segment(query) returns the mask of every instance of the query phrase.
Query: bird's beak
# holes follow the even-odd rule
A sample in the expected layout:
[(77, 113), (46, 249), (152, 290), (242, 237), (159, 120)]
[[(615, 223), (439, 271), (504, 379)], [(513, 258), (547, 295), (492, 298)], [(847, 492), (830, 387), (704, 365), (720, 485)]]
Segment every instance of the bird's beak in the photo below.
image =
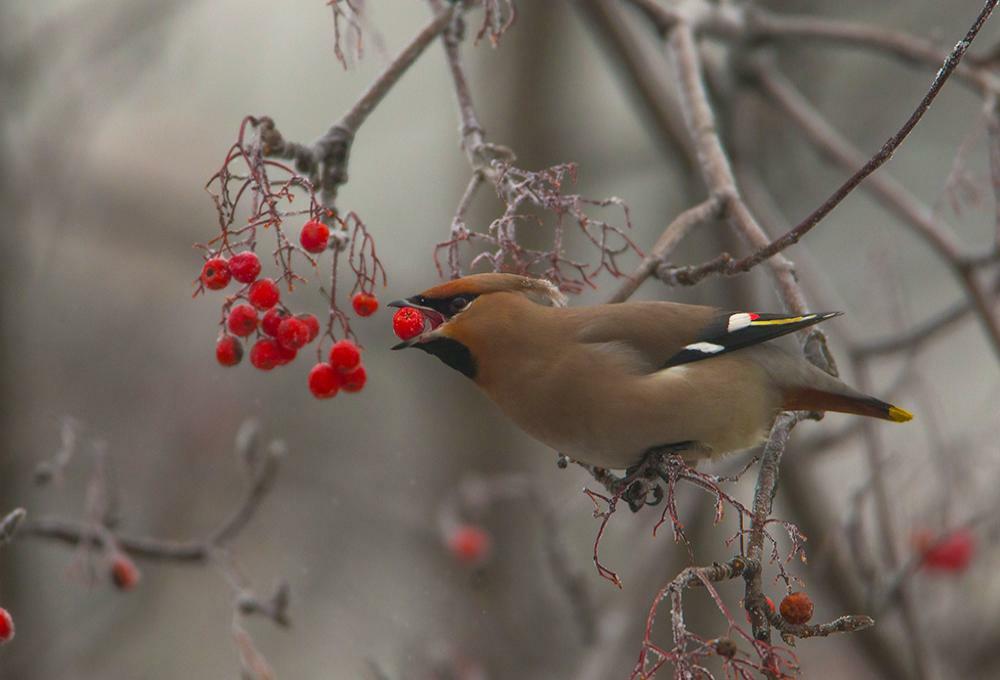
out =
[(435, 330), (447, 320), (441, 313), (431, 307), (420, 304), (407, 299), (401, 299), (386, 303), (387, 307), (405, 308), (410, 307), (420, 310), (424, 315), (430, 325), (429, 330), (411, 339), (398, 343), (390, 348), (392, 350), (399, 350), (411, 347), (420, 342), (427, 339)]

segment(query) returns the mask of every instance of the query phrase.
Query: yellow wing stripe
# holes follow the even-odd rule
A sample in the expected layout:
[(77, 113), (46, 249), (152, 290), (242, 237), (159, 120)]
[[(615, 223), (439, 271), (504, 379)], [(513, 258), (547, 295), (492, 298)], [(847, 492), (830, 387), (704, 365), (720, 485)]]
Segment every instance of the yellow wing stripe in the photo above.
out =
[(798, 323), (812, 319), (816, 317), (815, 313), (810, 315), (777, 319), (761, 320), (755, 320), (751, 322), (751, 326), (785, 325)]

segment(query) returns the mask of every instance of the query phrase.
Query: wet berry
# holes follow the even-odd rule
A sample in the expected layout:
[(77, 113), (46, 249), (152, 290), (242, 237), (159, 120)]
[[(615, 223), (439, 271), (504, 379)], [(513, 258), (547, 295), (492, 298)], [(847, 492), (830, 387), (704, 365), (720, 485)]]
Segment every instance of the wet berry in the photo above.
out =
[(410, 307), (405, 307), (400, 309), (394, 314), (392, 322), (394, 331), (397, 336), (404, 341), (409, 340), (419, 335), (423, 332), (425, 321), (423, 314), (418, 309)]
[(289, 317), (288, 312), (282, 308), (275, 306), (268, 310), (264, 315), (261, 322), (261, 330), (266, 334), (272, 337), (277, 337), (278, 329), (283, 320)]
[(231, 333), (240, 337), (246, 337), (256, 330), (258, 323), (258, 313), (251, 305), (245, 304), (240, 304), (233, 307), (230, 312), (227, 321), (227, 325)]
[(234, 337), (229, 335), (225, 335), (217, 341), (216, 350), (216, 358), (219, 363), (224, 366), (233, 366), (239, 364), (243, 355), (243, 348), (240, 342)]
[(278, 343), (286, 348), (296, 350), (305, 345), (309, 339), (309, 329), (306, 323), (300, 319), (295, 317), (288, 317), (279, 324), (277, 336)]
[(240, 283), (250, 283), (256, 280), (261, 271), (261, 264), (256, 254), (248, 251), (239, 253), (231, 257), (229, 261), (229, 268), (233, 278)]
[(319, 399), (325, 399), (334, 397), (340, 388), (341, 376), (333, 367), (326, 363), (317, 363), (310, 371), (308, 378), (309, 389), (314, 396)]
[(320, 253), (326, 249), (328, 243), (330, 231), (326, 225), (317, 220), (309, 220), (303, 227), (300, 233), (300, 243), (305, 250), (311, 253)]
[(366, 371), (363, 364), (359, 364), (355, 368), (341, 374), (341, 379), (342, 383), (341, 387), (344, 391), (353, 393), (361, 391), (364, 387), (367, 379)]
[(213, 290), (221, 289), (227, 286), (231, 278), (231, 272), (227, 260), (216, 257), (208, 260), (204, 263), (200, 278), (203, 285), (207, 288)]
[(360, 352), (357, 346), (352, 342), (345, 339), (337, 342), (332, 346), (329, 355), (329, 363), (336, 369), (343, 371), (348, 371), (357, 367), (361, 359)]
[(312, 342), (318, 335), (320, 331), (320, 325), (316, 316), (311, 314), (302, 314), (297, 317), (307, 325), (309, 332), (308, 342)]
[(280, 292), (275, 282), (266, 278), (258, 280), (251, 285), (248, 292), (248, 298), (251, 304), (259, 310), (263, 311), (274, 307), (278, 302), (280, 298)]
[(353, 296), (352, 301), (352, 305), (358, 316), (365, 317), (370, 316), (376, 312), (378, 308), (378, 301), (376, 297), (368, 293), (360, 292)]
[(269, 371), (276, 367), (280, 363), (282, 356), (280, 347), (276, 341), (271, 339), (260, 339), (252, 347), (250, 353), (250, 360), (253, 366), (261, 370)]

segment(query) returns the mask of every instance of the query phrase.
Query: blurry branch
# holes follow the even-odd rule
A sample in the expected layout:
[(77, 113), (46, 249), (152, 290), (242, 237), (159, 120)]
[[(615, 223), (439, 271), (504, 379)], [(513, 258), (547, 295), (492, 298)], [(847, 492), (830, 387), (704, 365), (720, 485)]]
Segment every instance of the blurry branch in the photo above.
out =
[(194, 562), (206, 562), (212, 560), (216, 552), (231, 542), (253, 517), (273, 484), (284, 449), (282, 444), (275, 442), (258, 458), (251, 460), (241, 454), (251, 475), (251, 482), (241, 502), (223, 523), (205, 539), (199, 540), (178, 541), (148, 536), (119, 533), (108, 526), (97, 526), (92, 522), (52, 517), (25, 520), (22, 535), (65, 543), (72, 545), (87, 544), (97, 547), (111, 548), (106, 543), (110, 540), (117, 547), (136, 557), (154, 560)]
[[(921, 119), (953, 72), (997, 4), (997, 0), (988, 0), (963, 40), (959, 41), (947, 56), (927, 91), (915, 109), (903, 124), (861, 168), (857, 170), (819, 206), (790, 230), (754, 252), (740, 259), (735, 259), (726, 252), (701, 265), (675, 268), (666, 272), (668, 281), (690, 286), (711, 274), (733, 275), (746, 272), (796, 243), (838, 206), (851, 192), (890, 158)], [(684, 23), (677, 23), (670, 31), (673, 50), (677, 59), (682, 91), (686, 91), (689, 97), (701, 94), (691, 87), (698, 82), (689, 76), (698, 68), (690, 62), (698, 60), (693, 30)], [(715, 158), (702, 156), (706, 173), (718, 177), (718, 165)], [(697, 135), (707, 136), (714, 131), (712, 127), (693, 129)], [(757, 224), (747, 215), (736, 220), (740, 225)], [(711, 124), (711, 120), (704, 121), (704, 115), (694, 118), (696, 124)], [(996, 341), (1000, 353), (1000, 333)], [(741, 200), (736, 206), (742, 206)]]
[(354, 137), (369, 115), (397, 83), (400, 78), (417, 59), (431, 42), (445, 30), (457, 10), (456, 4), (448, 3), (411, 41), (391, 62), (348, 111), (321, 137), (311, 144), (305, 145), (285, 140), (272, 121), (261, 129), (261, 139), (266, 155), (293, 160), (298, 171), (309, 176), (313, 186), (320, 186), (323, 206), (334, 209), (338, 188), (348, 180), (348, 164), (350, 151)]
[[(943, 260), (958, 279), (992, 343), (995, 352), (1000, 356), (1000, 320), (993, 311), (989, 294), (979, 280), (977, 269), (985, 263), (1000, 263), (1000, 251), (992, 252), (986, 258), (964, 255), (952, 236), (936, 220), (932, 209), (888, 175), (882, 172), (863, 185), (884, 205), (894, 213), (932, 248), (935, 254)], [(853, 168), (864, 158), (863, 154), (834, 129), (824, 118), (772, 64), (755, 66), (753, 72), (762, 89), (819, 150), (845, 168)]]
[(543, 534), (542, 543), (548, 568), (555, 584), (563, 593), (572, 612), (572, 617), (584, 646), (592, 645), (596, 638), (597, 611), (582, 572), (574, 567), (568, 556), (555, 509), (540, 485), (530, 477), (518, 473), (483, 477), (468, 477), (460, 482), (454, 494), (445, 498), (439, 509), (439, 524), (445, 536), (460, 523), (460, 519), (464, 512), (473, 511), (482, 512), (499, 503), (524, 502), (536, 510)]
[(11, 541), (26, 516), (26, 511), (22, 508), (17, 508), (10, 512), (0, 520), (0, 547), (2, 547)]

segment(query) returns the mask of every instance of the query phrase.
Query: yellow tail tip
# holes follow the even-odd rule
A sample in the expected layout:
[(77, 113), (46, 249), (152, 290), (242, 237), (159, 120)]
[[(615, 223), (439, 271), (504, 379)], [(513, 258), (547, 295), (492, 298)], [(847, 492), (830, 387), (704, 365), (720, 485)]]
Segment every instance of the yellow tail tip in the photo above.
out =
[(913, 416), (910, 412), (895, 406), (890, 406), (888, 411), (889, 419), (894, 422), (906, 422), (912, 420)]

